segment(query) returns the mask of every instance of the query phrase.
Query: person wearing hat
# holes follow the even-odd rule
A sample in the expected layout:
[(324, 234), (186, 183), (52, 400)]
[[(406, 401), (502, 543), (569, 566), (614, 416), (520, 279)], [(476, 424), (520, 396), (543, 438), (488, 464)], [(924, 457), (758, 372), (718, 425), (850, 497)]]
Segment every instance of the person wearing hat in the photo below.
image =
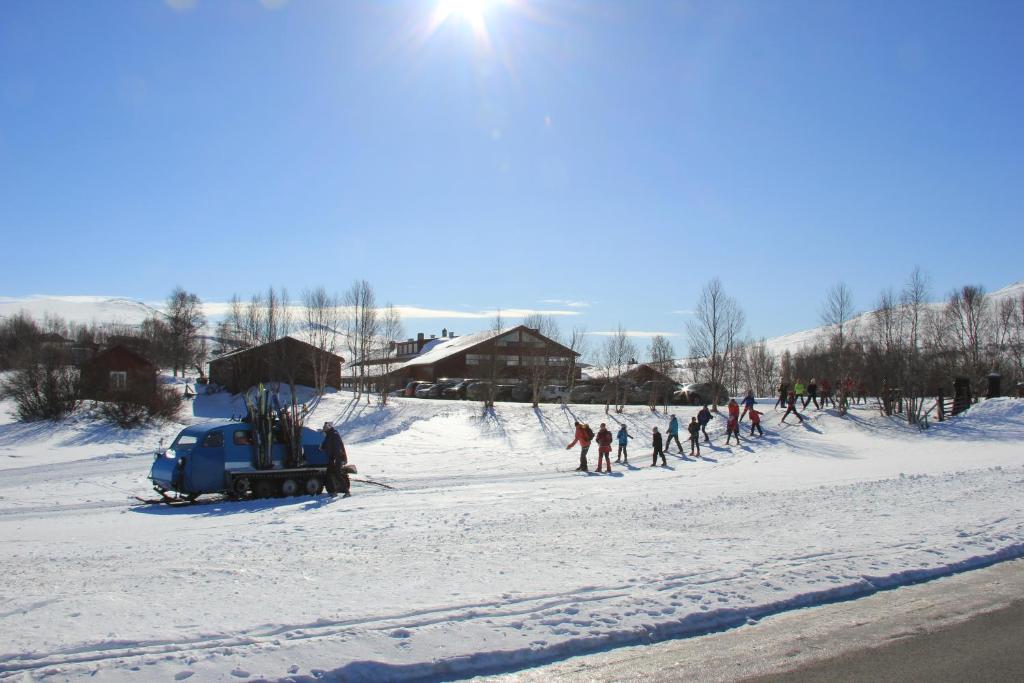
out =
[(607, 464), (607, 473), (611, 473), (610, 458), (611, 445), (613, 438), (611, 433), (607, 428), (605, 423), (601, 423), (596, 436), (596, 440), (598, 444), (598, 463), (597, 472), (602, 472), (602, 463)]
[(329, 497), (335, 497), (340, 489), (344, 497), (350, 497), (350, 479), (348, 473), (342, 468), (347, 462), (347, 455), (345, 447), (339, 433), (334, 428), (332, 422), (325, 422), (323, 428), (324, 440), (320, 447), (320, 451), (325, 451), (327, 455), (327, 467), (326, 486)]

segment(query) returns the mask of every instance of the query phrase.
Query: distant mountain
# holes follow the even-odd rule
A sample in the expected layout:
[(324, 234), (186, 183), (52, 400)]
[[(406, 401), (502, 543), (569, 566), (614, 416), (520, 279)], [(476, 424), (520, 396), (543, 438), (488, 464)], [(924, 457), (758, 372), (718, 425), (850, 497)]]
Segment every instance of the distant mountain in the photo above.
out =
[(8, 317), (16, 314), (20, 311), (25, 311), (35, 319), (41, 321), (47, 313), (58, 316), (68, 321), (82, 324), (97, 323), (114, 323), (130, 325), (139, 325), (146, 319), (160, 312), (157, 308), (144, 302), (122, 297), (80, 296), (58, 296), (37, 295), (24, 298), (0, 297), (0, 317)]

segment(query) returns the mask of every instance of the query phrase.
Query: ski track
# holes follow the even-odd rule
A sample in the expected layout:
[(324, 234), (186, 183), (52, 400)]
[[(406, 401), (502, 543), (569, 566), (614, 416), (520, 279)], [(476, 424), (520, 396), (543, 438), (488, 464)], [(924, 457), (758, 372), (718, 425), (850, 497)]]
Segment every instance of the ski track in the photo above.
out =
[[(0, 678), (149, 678), (212, 680), (435, 680), (508, 670), (586, 652), (732, 628), (780, 611), (863, 595), (1024, 555), (1024, 472), (1013, 441), (1024, 435), (1024, 419), (1018, 403), (975, 407), (976, 422), (959, 419), (921, 434), (865, 409), (842, 421), (828, 411), (807, 414), (808, 424), (777, 427), (765, 412), (766, 438), (744, 438), (741, 447), (701, 446), (707, 461), (669, 455), (669, 469), (647, 467), (649, 426), (668, 421), (641, 408), (607, 416), (599, 406), (504, 406), (484, 415), (475, 403), (407, 400), (381, 408), (338, 395), (325, 397), (310, 420), (333, 419), (341, 428), (362, 476), (398, 487), (395, 492), (360, 484), (347, 502), (299, 498), (174, 508), (128, 504), (129, 493), (144, 494), (151, 453), (141, 449), (103, 452), (124, 439), (97, 440), (93, 456), (32, 464), (28, 449), (0, 480), (0, 539), (8, 553), (0, 563), (9, 584), (0, 595), (0, 618), (10, 650), (0, 655)], [(631, 428), (631, 467), (606, 475), (572, 473), (579, 450), (565, 451), (575, 416), (616, 429), (620, 420)], [(232, 612), (261, 574), (279, 589), (261, 593), (260, 607)], [(989, 413), (1000, 420), (999, 431), (963, 458), (964, 440), (977, 439)], [(22, 429), (47, 448), (69, 437)], [(294, 582), (311, 587), (306, 600), (289, 598)], [(725, 436), (721, 417), (710, 430), (714, 442)], [(39, 503), (43, 486), (58, 495), (52, 504)], [(79, 617), (87, 614), (105, 626), (82, 626)], [(165, 606), (159, 596), (171, 586), (175, 599)]]

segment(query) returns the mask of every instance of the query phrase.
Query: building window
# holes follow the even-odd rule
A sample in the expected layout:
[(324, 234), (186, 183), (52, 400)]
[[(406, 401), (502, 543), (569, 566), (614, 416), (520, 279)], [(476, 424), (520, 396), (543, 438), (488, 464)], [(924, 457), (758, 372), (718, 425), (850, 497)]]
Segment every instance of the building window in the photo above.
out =
[(127, 386), (127, 371), (111, 371), (109, 374), (111, 390), (124, 390)]
[(233, 433), (233, 444), (236, 445), (246, 446), (254, 444), (253, 443), (250, 430), (238, 430)]

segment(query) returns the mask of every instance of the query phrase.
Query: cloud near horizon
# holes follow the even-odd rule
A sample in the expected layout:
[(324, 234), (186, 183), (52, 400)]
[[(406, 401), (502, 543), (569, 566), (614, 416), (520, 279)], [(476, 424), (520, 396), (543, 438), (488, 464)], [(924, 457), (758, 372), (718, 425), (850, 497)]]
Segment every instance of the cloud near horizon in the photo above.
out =
[[(439, 320), (448, 319), (493, 319), (499, 312), (503, 318), (512, 319), (520, 319), (533, 314), (537, 314), (560, 317), (581, 315), (579, 311), (567, 310), (509, 309), (499, 309), (474, 311), (439, 309), (409, 305), (395, 305), (394, 307), (401, 317), (406, 320), (421, 319), (435, 319)], [(204, 313), (209, 317), (218, 318), (228, 315), (230, 308), (230, 302), (203, 302)], [(300, 319), (303, 317), (302, 306), (293, 302), (289, 307), (293, 317)], [(162, 306), (162, 304), (151, 304), (157, 306)]]

